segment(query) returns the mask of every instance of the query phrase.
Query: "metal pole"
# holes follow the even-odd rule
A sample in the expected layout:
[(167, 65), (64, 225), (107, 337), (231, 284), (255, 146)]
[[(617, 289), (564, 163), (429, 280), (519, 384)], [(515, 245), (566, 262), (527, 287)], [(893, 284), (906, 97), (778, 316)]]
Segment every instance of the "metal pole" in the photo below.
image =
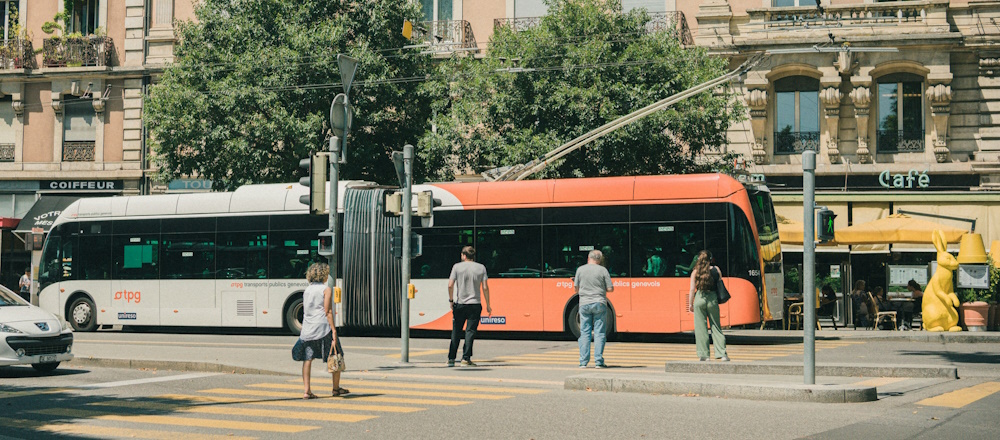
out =
[(815, 384), (815, 338), (816, 316), (815, 275), (815, 206), (815, 176), (816, 152), (809, 150), (805, 150), (802, 157), (803, 171), (803, 207), (804, 211), (803, 250), (803, 282), (804, 344), (804, 383), (808, 385)]
[(409, 307), (408, 286), (410, 282), (411, 270), (411, 239), (412, 217), (412, 165), (414, 150), (412, 145), (406, 144), (403, 149), (404, 172), (405, 176), (402, 205), (403, 214), (402, 221), (402, 252), (401, 325), (401, 363), (408, 363), (409, 351)]
[(332, 136), (329, 141), (329, 163), (330, 173), (329, 204), (328, 208), (329, 214), (328, 225), (329, 229), (333, 234), (333, 252), (329, 258), (330, 274), (329, 285), (332, 291), (336, 289), (338, 276), (339, 250), (338, 244), (339, 240), (338, 223), (339, 219), (338, 210), (339, 184), (339, 158), (341, 146), (341, 139), (337, 136)]

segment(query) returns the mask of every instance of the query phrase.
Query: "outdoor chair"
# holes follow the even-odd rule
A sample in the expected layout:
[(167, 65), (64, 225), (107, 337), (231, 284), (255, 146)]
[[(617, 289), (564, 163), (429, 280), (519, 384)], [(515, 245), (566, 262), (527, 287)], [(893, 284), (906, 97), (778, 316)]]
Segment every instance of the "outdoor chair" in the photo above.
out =
[(792, 325), (796, 325), (796, 329), (802, 329), (803, 324), (804, 320), (804, 303), (800, 302), (796, 302), (789, 305), (788, 312), (788, 317), (786, 330), (791, 330)]
[(871, 307), (871, 311), (870, 316), (875, 318), (871, 320), (871, 325), (873, 329), (878, 329), (878, 325), (884, 320), (890, 320), (894, 330), (898, 330), (896, 317), (897, 313), (896, 311), (880, 311), (877, 303), (871, 293), (869, 291), (868, 295)]
[(837, 301), (825, 304), (821, 305), (817, 310), (817, 325), (818, 329), (821, 329), (819, 322), (821, 318), (829, 318), (835, 330), (838, 330), (835, 313)]

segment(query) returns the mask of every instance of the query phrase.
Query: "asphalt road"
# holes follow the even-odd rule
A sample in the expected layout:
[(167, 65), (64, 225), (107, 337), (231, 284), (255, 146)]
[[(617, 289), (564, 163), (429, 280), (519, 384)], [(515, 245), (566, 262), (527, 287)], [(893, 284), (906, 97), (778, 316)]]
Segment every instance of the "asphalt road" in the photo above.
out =
[[(314, 366), (314, 391), (321, 399), (303, 401), (299, 366), (288, 355), (294, 337), (262, 334), (235, 335), (102, 332), (78, 335), (74, 351), (81, 357), (117, 356), (134, 359), (189, 359), (238, 365), (249, 364), (284, 374), (256, 375), (96, 367), (73, 361), (50, 376), (40, 376), (28, 367), (0, 368), (0, 438), (288, 438), (446, 438), (522, 438), (526, 439), (669, 438), (931, 438), (996, 439), (1000, 412), (1000, 343), (946, 344), (870, 340), (817, 342), (817, 362), (958, 364), (961, 379), (863, 378), (843, 379), (876, 384), (880, 400), (861, 404), (813, 404), (755, 401), (704, 397), (563, 391), (562, 379), (582, 371), (576, 368), (575, 341), (492, 339), (478, 340), (476, 350), (479, 368), (447, 368), (443, 364), (448, 341), (437, 338), (413, 339), (410, 366), (398, 363), (399, 339), (344, 337), (350, 370), (343, 385), (353, 391), (349, 397), (329, 398), (329, 378), (319, 365)], [(609, 344), (605, 355), (614, 368), (599, 371), (662, 374), (663, 360), (694, 358), (692, 346), (683, 342), (623, 342)], [(801, 344), (748, 343), (730, 345), (730, 354), (736, 362), (801, 361)]]

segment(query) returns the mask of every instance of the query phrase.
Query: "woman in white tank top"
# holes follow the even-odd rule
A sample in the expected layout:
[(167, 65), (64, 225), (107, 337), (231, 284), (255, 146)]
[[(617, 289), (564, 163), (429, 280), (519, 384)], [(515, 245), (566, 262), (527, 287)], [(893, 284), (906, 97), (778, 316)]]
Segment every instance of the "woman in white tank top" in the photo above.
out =
[[(293, 347), (292, 352), (293, 360), (303, 361), (303, 371), (304, 399), (313, 399), (318, 397), (311, 392), (311, 365), (313, 359), (321, 359), (326, 362), (332, 346), (336, 346), (337, 353), (343, 353), (334, 324), (334, 314), (332, 306), (332, 295), (331, 290), (325, 283), (329, 276), (329, 266), (324, 263), (315, 263), (310, 266), (305, 276), (310, 283), (303, 294), (303, 321), (299, 339)], [(340, 371), (332, 373), (332, 395), (336, 397), (349, 392), (339, 386), (340, 378)]]

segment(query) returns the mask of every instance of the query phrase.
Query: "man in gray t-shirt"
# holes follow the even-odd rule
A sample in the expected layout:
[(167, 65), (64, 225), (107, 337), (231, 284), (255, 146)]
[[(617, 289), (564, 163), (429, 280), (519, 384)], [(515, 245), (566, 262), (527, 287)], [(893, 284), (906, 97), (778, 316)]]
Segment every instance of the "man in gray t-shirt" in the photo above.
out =
[(473, 352), (473, 344), (481, 317), (482, 309), (480, 293), (485, 300), (488, 314), (492, 314), (489, 296), (489, 289), (487, 281), (487, 272), (485, 266), (474, 261), (475, 255), (475, 249), (469, 245), (462, 249), (460, 262), (454, 265), (449, 277), (448, 292), (453, 314), (453, 326), (448, 358), (448, 367), (454, 366), (461, 333), (465, 327), (465, 342), (463, 348), (463, 358), (461, 362), (463, 366), (475, 366), (471, 359)]
[(606, 316), (608, 309), (607, 294), (614, 290), (609, 271), (601, 263), (603, 256), (602, 252), (598, 250), (591, 250), (588, 255), (588, 263), (578, 268), (574, 280), (574, 286), (579, 298), (580, 336), (578, 341), (580, 353), (580, 368), (585, 368), (590, 360), (590, 348), (593, 333), (595, 368), (606, 368), (603, 357), (603, 351), (606, 340)]

